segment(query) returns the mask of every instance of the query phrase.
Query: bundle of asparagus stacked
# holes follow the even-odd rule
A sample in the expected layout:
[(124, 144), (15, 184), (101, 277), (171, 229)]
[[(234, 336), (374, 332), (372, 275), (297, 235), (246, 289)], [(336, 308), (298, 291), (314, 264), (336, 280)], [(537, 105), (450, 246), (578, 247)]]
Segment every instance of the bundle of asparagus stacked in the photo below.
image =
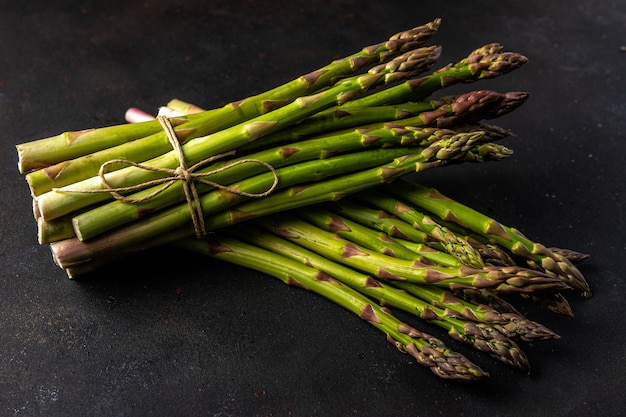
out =
[(569, 258), (574, 252), (549, 249), (492, 220), (404, 181), (372, 190), (410, 173), (461, 162), (483, 162), (506, 158), (512, 151), (493, 142), (508, 136), (510, 132), (485, 122), (514, 110), (526, 99), (526, 94), (478, 90), (454, 96), (431, 97), (440, 88), (500, 76), (524, 64), (526, 59), (493, 43), (478, 49), (457, 63), (429, 72), (440, 55), (440, 46), (422, 46), (436, 31), (440, 23), (438, 19), (390, 38), (276, 88), (214, 110), (191, 112), (187, 109), (172, 117), (75, 132), (18, 145), (19, 165), (31, 188), (41, 244), (50, 244), (55, 262), (73, 278), (133, 252), (161, 244), (174, 244), (254, 268), (315, 291), (335, 301), (382, 329), (393, 343), (444, 378), (473, 379), (486, 375), (484, 371), (437, 340), (396, 319), (387, 307), (401, 308), (444, 327), (449, 334), (524, 370), (528, 361), (512, 339), (517, 336), (527, 340), (555, 337), (553, 332), (527, 320), (498, 294), (518, 293), (561, 311), (568, 305), (560, 292), (574, 288), (588, 294), (588, 286)]

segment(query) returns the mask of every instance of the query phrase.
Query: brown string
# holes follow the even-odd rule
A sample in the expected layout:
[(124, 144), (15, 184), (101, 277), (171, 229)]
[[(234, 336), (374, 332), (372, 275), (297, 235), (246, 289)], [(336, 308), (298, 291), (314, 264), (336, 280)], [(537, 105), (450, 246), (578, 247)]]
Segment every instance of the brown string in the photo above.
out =
[[(166, 116), (158, 116), (157, 118), (164, 130), (170, 143), (176, 154), (180, 164), (176, 169), (160, 168), (137, 163), (126, 159), (113, 159), (102, 164), (99, 171), (99, 176), (105, 188), (96, 190), (77, 190), (55, 189), (57, 191), (83, 193), (93, 193), (108, 192), (116, 199), (128, 203), (137, 204), (153, 198), (166, 190), (178, 181), (182, 181), (185, 197), (188, 204), (196, 236), (201, 237), (206, 234), (203, 212), (196, 184), (198, 182), (243, 196), (257, 198), (265, 197), (275, 190), (278, 184), (278, 175), (275, 169), (269, 163), (256, 159), (243, 159), (232, 162), (214, 170), (205, 172), (194, 172), (199, 168), (213, 161), (235, 154), (235, 151), (220, 154), (204, 159), (188, 168), (187, 166), (181, 144), (172, 125)], [(274, 181), (268, 190), (260, 193), (250, 193), (238, 190), (235, 188), (222, 185), (204, 178), (221, 172), (233, 167), (245, 163), (257, 163), (266, 167), (274, 175)], [(106, 168), (113, 164), (122, 164), (150, 171), (167, 174), (167, 177), (148, 181), (132, 186), (115, 188), (111, 186), (106, 178)], [(145, 196), (137, 198), (127, 197), (119, 193), (139, 191), (160, 184), (164, 185)]]

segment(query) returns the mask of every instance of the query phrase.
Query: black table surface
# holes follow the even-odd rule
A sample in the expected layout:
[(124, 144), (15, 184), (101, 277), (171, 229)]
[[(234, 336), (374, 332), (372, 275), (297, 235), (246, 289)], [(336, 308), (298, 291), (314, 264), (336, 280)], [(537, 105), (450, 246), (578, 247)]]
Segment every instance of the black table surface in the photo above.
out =
[[(2, 1), (0, 9), (0, 266), (0, 415), (206, 416), (619, 416), (626, 406), (626, 323), (624, 319), (626, 238), (624, 170), (626, 147), (626, 4), (618, 0), (497, 1), (261, 1)], [(16, 144), (72, 130), (122, 123), (125, 109), (134, 105), (151, 113), (174, 97), (211, 108), (271, 88), (400, 31), (440, 17), (444, 22), (432, 42), (444, 46), (440, 65), (458, 60), (478, 46), (495, 41), (530, 58), (526, 67), (499, 79), (461, 87), (458, 91), (480, 88), (531, 93), (523, 107), (497, 121), (517, 134), (504, 143), (516, 151), (513, 157), (498, 163), (456, 166), (411, 177), (516, 227), (534, 240), (591, 254), (580, 268), (590, 282), (595, 296), (587, 300), (571, 295), (574, 318), (563, 317), (526, 305), (525, 313), (561, 334), (559, 340), (522, 344), (533, 366), (529, 376), (459, 345), (431, 326), (415, 321), (417, 327), (432, 332), (474, 360), (492, 375), (477, 384), (443, 381), (395, 349), (378, 330), (329, 301), (254, 271), (184, 253), (155, 249), (79, 280), (71, 280), (54, 264), (48, 247), (38, 245), (27, 185), (17, 170)]]

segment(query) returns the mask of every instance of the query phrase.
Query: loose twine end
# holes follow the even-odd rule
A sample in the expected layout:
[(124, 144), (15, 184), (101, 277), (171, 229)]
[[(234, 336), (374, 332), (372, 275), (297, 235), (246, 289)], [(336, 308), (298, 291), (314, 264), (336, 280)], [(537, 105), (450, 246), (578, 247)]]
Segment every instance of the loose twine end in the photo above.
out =
[[(200, 183), (246, 197), (257, 198), (266, 197), (276, 189), (279, 180), (277, 171), (268, 163), (259, 159), (247, 158), (236, 160), (214, 170), (201, 172), (194, 172), (209, 163), (235, 154), (235, 151), (218, 154), (204, 159), (188, 168), (181, 144), (172, 125), (167, 116), (158, 116), (157, 119), (161, 125), (179, 161), (179, 166), (174, 169), (154, 167), (146, 164), (137, 163), (126, 159), (112, 159), (102, 164), (98, 174), (104, 188), (92, 190), (72, 190), (55, 188), (54, 191), (78, 193), (110, 193), (115, 199), (126, 203), (137, 204), (147, 201), (164, 192), (178, 181), (182, 182), (183, 189), (190, 213), (195, 233), (198, 238), (205, 236), (207, 232), (205, 226), (203, 211), (200, 198), (196, 184)], [(239, 190), (235, 187), (227, 186), (206, 179), (208, 177), (245, 163), (257, 163), (267, 168), (272, 174), (274, 179), (272, 184), (266, 191), (258, 193), (251, 193)], [(136, 185), (124, 187), (112, 187), (106, 177), (108, 166), (120, 164), (158, 173), (167, 174), (163, 178), (147, 181)], [(126, 196), (122, 194), (140, 191), (158, 185), (162, 186), (143, 196), (135, 198)]]

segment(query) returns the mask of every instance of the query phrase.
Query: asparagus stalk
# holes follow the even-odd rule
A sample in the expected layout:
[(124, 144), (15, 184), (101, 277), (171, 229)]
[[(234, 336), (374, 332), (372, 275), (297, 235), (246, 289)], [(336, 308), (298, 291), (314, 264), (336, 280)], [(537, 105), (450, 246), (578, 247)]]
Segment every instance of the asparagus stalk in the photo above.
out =
[(489, 324), (507, 337), (512, 339), (516, 338), (528, 342), (539, 340), (558, 339), (558, 335), (541, 324), (528, 319), (521, 314), (506, 311), (501, 312), (494, 308), (484, 304), (476, 304), (457, 297), (450, 291), (432, 285), (416, 285), (405, 282), (392, 282), (393, 285), (441, 309), (452, 311), (467, 320), (475, 322)]
[(410, 224), (386, 211), (358, 203), (354, 197), (351, 198), (346, 198), (325, 207), (331, 211), (356, 222), (364, 226), (383, 232), (391, 238), (400, 243), (405, 247), (425, 258), (437, 264), (446, 266), (459, 267), (463, 265), (459, 259), (443, 251), (444, 249), (438, 240), (430, 236), (424, 232), (415, 228)]
[(474, 380), (487, 376), (486, 372), (469, 361), (466, 357), (447, 348), (440, 340), (419, 331), (394, 317), (389, 311), (382, 308), (364, 296), (324, 272), (314, 268), (305, 266), (284, 256), (249, 245), (237, 240), (217, 235), (213, 235), (205, 240), (192, 239), (179, 242), (182, 247), (208, 256), (249, 267), (275, 277), (289, 285), (299, 286), (326, 297), (365, 320), (387, 335), (387, 339), (397, 347), (401, 352), (409, 354), (420, 364), (427, 367), (438, 376), (446, 379), (463, 380)]
[(188, 103), (179, 99), (175, 98), (166, 103), (168, 105), (161, 107), (167, 111), (170, 109), (175, 111), (183, 115), (188, 115), (200, 113), (207, 111), (194, 104)]
[[(329, 89), (311, 96), (302, 96), (278, 109), (209, 135), (195, 138), (186, 142), (182, 147), (188, 166), (196, 164), (210, 157), (234, 150), (247, 143), (255, 141), (273, 131), (279, 130), (335, 104), (339, 104), (354, 98), (354, 94), (359, 94), (386, 83), (393, 82), (400, 76), (409, 76), (423, 70), (424, 65), (428, 64), (429, 58), (418, 52), (404, 55), (396, 59), (402, 63), (387, 67), (375, 72), (342, 80)], [(38, 200), (42, 216), (47, 221), (70, 213), (83, 207), (112, 199), (102, 182), (100, 175), (42, 194)], [(129, 166), (106, 174), (106, 181), (115, 188), (132, 186), (163, 177), (161, 173), (133, 166)], [(170, 151), (148, 161), (144, 165), (151, 168), (174, 169), (180, 165), (176, 152)], [(112, 157), (108, 156), (105, 160), (99, 161), (103, 164), (111, 161)], [(125, 159), (134, 160), (126, 154)], [(397, 70), (401, 72), (386, 72)]]
[(357, 203), (353, 198), (347, 198), (336, 202), (331, 205), (326, 205), (327, 208), (362, 225), (384, 232), (389, 236), (395, 239), (402, 239), (408, 241), (421, 243), (428, 242), (437, 242), (437, 240), (429, 236), (422, 231), (414, 228), (408, 223), (384, 210), (374, 208)]
[(590, 256), (589, 254), (583, 253), (569, 249), (565, 248), (549, 247), (551, 248), (547, 248), (552, 252), (560, 255), (567, 259), (574, 264), (579, 263), (589, 258)]
[[(50, 177), (61, 171), (66, 161), (128, 142), (141, 139), (159, 132), (163, 129), (157, 121), (146, 121), (138, 123), (118, 125), (65, 132), (58, 135), (16, 145), (18, 156), (18, 169), (22, 174), (34, 170), (39, 170), (37, 175), (26, 175), (29, 179), (44, 175)], [(181, 115), (171, 118), (171, 124), (178, 127), (188, 122), (197, 116)], [(63, 163), (55, 167), (52, 165)]]
[(66, 217), (47, 222), (40, 217), (36, 218), (38, 229), (38, 240), (39, 244), (48, 244), (55, 241), (58, 241), (75, 237), (75, 234), (71, 217)]
[(518, 231), (443, 195), (436, 190), (406, 181), (400, 181), (385, 190), (392, 195), (403, 198), (412, 203), (436, 215), (445, 220), (457, 223), (485, 237), (508, 250), (514, 255), (527, 259), (532, 265), (535, 263), (548, 273), (558, 277), (566, 282), (569, 286), (582, 292), (583, 296), (590, 297), (591, 293), (588, 283), (580, 272), (566, 257), (551, 251), (543, 245), (532, 241), (524, 236)]
[[(222, 129), (226, 126), (221, 120), (228, 120), (235, 124), (241, 122), (242, 117), (250, 119), (304, 95), (308, 95), (334, 84), (337, 79), (360, 72), (374, 65), (385, 63), (398, 55), (417, 48), (422, 45), (436, 33), (440, 24), (440, 19), (436, 19), (428, 23), (393, 35), (387, 41), (366, 47), (360, 51), (344, 58), (336, 60), (321, 68), (258, 95), (230, 103), (222, 108), (201, 113), (197, 118), (203, 123), (217, 123), (217, 125), (207, 129), (207, 133), (198, 133), (204, 135)], [(160, 130), (157, 122), (148, 122), (140, 126), (124, 125), (119, 127), (90, 130), (89, 132), (70, 132), (48, 139), (17, 145), (19, 159), (18, 166), (21, 172), (37, 169), (79, 157), (146, 136), (145, 133), (126, 134), (127, 130), (135, 133), (138, 129), (145, 128)], [(167, 140), (159, 133), (160, 140), (151, 141), (149, 146), (156, 146), (155, 142), (165, 149), (153, 154), (153, 156), (169, 151)]]
[(485, 305), (490, 307), (502, 313), (508, 313), (516, 315), (523, 315), (513, 305), (489, 289), (469, 288), (462, 289), (453, 290), (453, 294), (474, 304)]
[[(479, 238), (454, 224), (437, 219), (435, 220), (431, 217), (427, 218), (439, 227), (442, 227), (456, 236), (459, 240), (467, 243), (474, 249), (486, 266), (487, 265), (512, 266), (517, 265), (506, 250), (498, 246), (485, 241)], [(430, 243), (431, 247), (445, 250), (441, 244)], [(416, 244), (410, 244), (413, 246)]]

